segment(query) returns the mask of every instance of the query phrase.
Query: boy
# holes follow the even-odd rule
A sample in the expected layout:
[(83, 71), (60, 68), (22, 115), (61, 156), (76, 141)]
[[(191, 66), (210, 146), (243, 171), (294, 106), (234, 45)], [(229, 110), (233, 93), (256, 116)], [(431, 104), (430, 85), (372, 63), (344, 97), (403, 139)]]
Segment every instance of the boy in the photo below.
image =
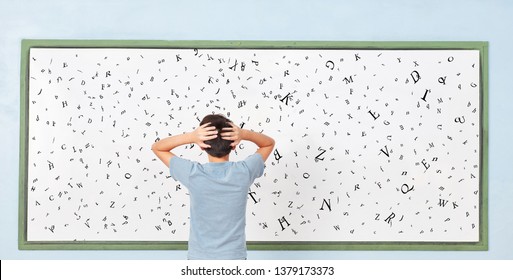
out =
[[(168, 137), (153, 144), (151, 148), (160, 160), (169, 167), (171, 176), (188, 188), (190, 195), (190, 233), (188, 247), (188, 259), (246, 259), (245, 218), (247, 197), (250, 186), (254, 180), (263, 174), (264, 163), (272, 151), (275, 143), (273, 139), (263, 134), (240, 128), (222, 115), (207, 115), (201, 122), (199, 127), (193, 131), (185, 134)], [(177, 146), (195, 143), (208, 154), (209, 163), (202, 164), (178, 157), (171, 151)], [(259, 147), (256, 153), (239, 162), (229, 162), (229, 154), (242, 140), (251, 141)]]

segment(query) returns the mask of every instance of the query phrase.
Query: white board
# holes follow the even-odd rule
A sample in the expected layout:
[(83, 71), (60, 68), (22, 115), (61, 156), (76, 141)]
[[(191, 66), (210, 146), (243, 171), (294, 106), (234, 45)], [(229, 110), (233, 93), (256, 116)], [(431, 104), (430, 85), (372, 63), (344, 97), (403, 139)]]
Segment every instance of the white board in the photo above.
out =
[[(266, 49), (149, 49), (109, 48), (31, 48), (29, 56), (27, 210), (27, 241), (187, 241), (189, 225), (189, 203), (187, 189), (169, 177), (168, 169), (151, 153), (151, 145), (156, 139), (193, 130), (205, 114), (222, 113), (244, 128), (266, 133), (276, 140), (276, 148), (267, 162), (264, 176), (256, 180), (248, 195), (247, 241), (298, 241), (479, 242), (481, 144), (480, 123), (480, 58), (478, 50)], [(179, 156), (206, 163), (206, 155), (198, 147), (189, 145), (177, 149)], [(244, 141), (230, 160), (240, 160), (257, 150), (253, 144)]]

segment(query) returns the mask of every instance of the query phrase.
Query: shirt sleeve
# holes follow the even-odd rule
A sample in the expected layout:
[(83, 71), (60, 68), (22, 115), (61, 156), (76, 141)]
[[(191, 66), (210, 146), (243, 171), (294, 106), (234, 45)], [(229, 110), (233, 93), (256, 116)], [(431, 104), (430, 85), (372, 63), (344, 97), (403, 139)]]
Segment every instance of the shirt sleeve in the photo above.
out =
[(244, 160), (244, 162), (248, 168), (250, 172), (251, 179), (252, 181), (257, 178), (263, 175), (264, 167), (264, 162), (262, 157), (259, 153), (255, 153)]
[(171, 177), (176, 180), (180, 182), (185, 186), (189, 186), (189, 178), (194, 165), (192, 161), (178, 157), (179, 156), (173, 156), (170, 160), (169, 168)]

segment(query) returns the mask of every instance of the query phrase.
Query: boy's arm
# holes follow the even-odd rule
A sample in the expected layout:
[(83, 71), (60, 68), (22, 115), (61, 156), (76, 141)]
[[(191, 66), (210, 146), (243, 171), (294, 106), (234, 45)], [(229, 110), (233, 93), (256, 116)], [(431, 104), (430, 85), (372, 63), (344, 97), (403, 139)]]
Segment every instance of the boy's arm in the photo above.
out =
[(173, 136), (162, 139), (156, 142), (152, 146), (152, 150), (155, 154), (165, 165), (169, 167), (169, 163), (171, 158), (176, 155), (170, 151), (179, 146), (188, 144), (195, 143), (202, 148), (207, 148), (211, 147), (203, 142), (205, 141), (213, 139), (217, 137), (217, 129), (213, 126), (209, 126), (211, 123), (207, 123), (188, 133)]
[(239, 144), (241, 140), (249, 141), (254, 143), (260, 148), (255, 152), (260, 154), (265, 162), (274, 148), (275, 143), (274, 139), (264, 134), (255, 132), (248, 130), (239, 128), (239, 127), (232, 123), (230, 123), (232, 127), (222, 129), (225, 131), (221, 135), (223, 139), (233, 141), (232, 146), (234, 148)]

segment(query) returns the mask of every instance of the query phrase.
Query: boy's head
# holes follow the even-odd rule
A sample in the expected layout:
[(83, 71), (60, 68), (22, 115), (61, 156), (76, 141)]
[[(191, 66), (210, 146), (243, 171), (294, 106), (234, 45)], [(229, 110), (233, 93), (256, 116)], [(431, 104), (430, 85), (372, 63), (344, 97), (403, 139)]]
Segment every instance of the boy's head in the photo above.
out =
[(204, 117), (202, 121), (200, 122), (200, 126), (207, 123), (210, 123), (210, 126), (216, 127), (218, 134), (217, 138), (209, 140), (203, 142), (211, 146), (211, 148), (206, 148), (205, 151), (210, 155), (214, 157), (220, 158), (225, 156), (229, 154), (232, 149), (231, 145), (232, 141), (222, 139), (221, 137), (222, 129), (226, 127), (231, 127), (231, 121), (222, 115), (218, 114), (211, 114), (213, 115), (208, 115)]

